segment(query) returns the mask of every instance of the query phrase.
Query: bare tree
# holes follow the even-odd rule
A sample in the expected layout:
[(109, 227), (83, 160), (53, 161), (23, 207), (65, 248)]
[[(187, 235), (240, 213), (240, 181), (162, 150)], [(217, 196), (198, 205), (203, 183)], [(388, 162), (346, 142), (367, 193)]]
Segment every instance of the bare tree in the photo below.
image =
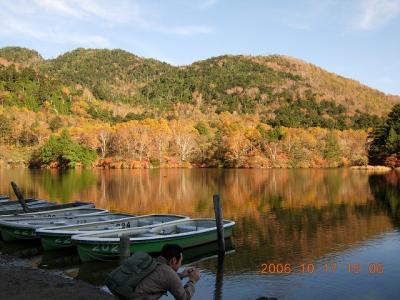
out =
[(181, 161), (186, 161), (193, 152), (195, 152), (196, 148), (196, 142), (193, 133), (183, 128), (174, 128), (173, 131), (173, 135), (175, 143), (177, 147), (178, 154), (180, 158)]
[(110, 131), (109, 131), (105, 129), (101, 129), (98, 133), (97, 138), (98, 136), (99, 146), (101, 153), (102, 158), (105, 158), (108, 150), (108, 144), (111, 136)]

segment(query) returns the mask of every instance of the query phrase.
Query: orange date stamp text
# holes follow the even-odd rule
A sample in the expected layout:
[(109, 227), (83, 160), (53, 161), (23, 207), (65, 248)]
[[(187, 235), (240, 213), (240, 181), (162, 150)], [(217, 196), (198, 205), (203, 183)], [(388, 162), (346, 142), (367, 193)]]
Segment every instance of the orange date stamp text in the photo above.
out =
[(359, 274), (363, 272), (367, 272), (369, 274), (384, 274), (384, 267), (383, 263), (370, 263), (367, 265), (362, 266), (360, 263), (349, 262), (346, 264), (339, 266), (337, 262), (332, 262), (330, 263), (325, 263), (317, 265), (313, 263), (303, 263), (295, 265), (288, 263), (262, 263), (260, 266), (260, 272), (263, 274), (289, 274), (296, 271), (298, 273), (306, 273), (310, 274), (314, 273), (318, 271), (326, 273), (336, 273), (340, 267), (345, 269), (347, 273), (354, 274)]

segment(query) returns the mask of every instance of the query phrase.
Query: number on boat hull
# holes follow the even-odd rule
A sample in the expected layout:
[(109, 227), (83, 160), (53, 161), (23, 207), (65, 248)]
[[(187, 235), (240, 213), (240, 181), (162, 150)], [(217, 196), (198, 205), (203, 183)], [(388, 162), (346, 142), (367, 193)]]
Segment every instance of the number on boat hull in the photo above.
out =
[(71, 240), (67, 238), (57, 238), (54, 242), (55, 244), (62, 245), (67, 245), (71, 244)]
[(105, 244), (101, 245), (97, 245), (92, 248), (92, 251), (95, 252), (102, 252), (115, 253), (119, 253), (119, 245), (108, 245)]

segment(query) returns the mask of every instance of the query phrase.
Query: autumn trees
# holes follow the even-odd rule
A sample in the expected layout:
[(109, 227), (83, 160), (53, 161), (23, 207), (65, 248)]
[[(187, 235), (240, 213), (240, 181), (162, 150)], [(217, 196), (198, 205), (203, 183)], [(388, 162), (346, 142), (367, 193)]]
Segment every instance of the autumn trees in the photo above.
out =
[[(36, 113), (15, 109), (5, 109), (0, 115), (3, 121), (0, 125), (0, 144), (26, 149), (30, 152), (43, 146), (53, 136), (59, 136), (64, 128), (68, 128), (71, 140), (75, 143), (96, 153), (99, 160), (118, 162), (114, 167), (187, 167), (191, 166), (208, 167), (233, 167), (237, 168), (260, 167), (303, 167), (332, 167), (365, 164), (367, 159), (365, 145), (367, 133), (362, 130), (330, 130), (316, 127), (303, 129), (299, 128), (273, 127), (260, 121), (257, 117), (250, 115), (244, 116), (227, 112), (219, 114), (211, 114), (207, 119), (203, 115), (194, 113), (197, 117), (193, 119), (189, 117), (168, 120), (163, 118), (150, 118), (113, 124), (109, 124), (77, 116), (54, 115), (40, 112)], [(395, 147), (395, 135), (389, 131), (388, 146)]]
[[(182, 67), (175, 67), (155, 60), (142, 58), (121, 50), (76, 49), (51, 60), (43, 60), (35, 51), (19, 48), (2, 48), (0, 54), (0, 146), (12, 150), (19, 149), (27, 153), (40, 149), (67, 127), (73, 143), (97, 153), (99, 160), (115, 161), (126, 167), (187, 167), (192, 166), (211, 167), (329, 167), (367, 164), (365, 144), (367, 131), (372, 127), (377, 127), (371, 137), (370, 162), (397, 166), (399, 133), (395, 120), (400, 113), (393, 111), (389, 122), (381, 126), (382, 118), (370, 112), (382, 115), (391, 104), (390, 99), (383, 94), (305, 63), (281, 56), (255, 57), (229, 55), (211, 58)], [(367, 110), (364, 106), (373, 107), (380, 100), (382, 105), (375, 110)], [(8, 157), (0, 153), (1, 160)]]

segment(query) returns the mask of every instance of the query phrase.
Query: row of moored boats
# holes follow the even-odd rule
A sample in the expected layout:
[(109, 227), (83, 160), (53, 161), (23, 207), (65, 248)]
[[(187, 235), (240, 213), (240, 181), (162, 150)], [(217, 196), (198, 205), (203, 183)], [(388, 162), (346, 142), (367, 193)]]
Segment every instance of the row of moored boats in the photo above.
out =
[[(165, 243), (176, 243), (185, 248), (192, 247), (216, 241), (217, 236), (215, 219), (196, 218), (192, 219), (182, 215), (164, 214), (134, 215), (123, 213), (113, 213), (103, 209), (95, 208), (92, 203), (80, 202), (61, 204), (35, 199), (25, 199), (25, 211), (19, 201), (10, 201), (7, 196), (0, 196), (0, 229), (2, 238), (6, 242), (10, 241), (40, 239), (42, 246), (45, 251), (71, 247), (76, 247), (82, 261), (105, 260), (116, 259), (119, 255), (120, 249), (120, 237), (125, 236), (129, 237), (129, 249), (131, 253), (139, 251), (152, 252), (160, 252)], [(235, 223), (224, 219), (223, 225), (225, 238), (230, 237)]]

